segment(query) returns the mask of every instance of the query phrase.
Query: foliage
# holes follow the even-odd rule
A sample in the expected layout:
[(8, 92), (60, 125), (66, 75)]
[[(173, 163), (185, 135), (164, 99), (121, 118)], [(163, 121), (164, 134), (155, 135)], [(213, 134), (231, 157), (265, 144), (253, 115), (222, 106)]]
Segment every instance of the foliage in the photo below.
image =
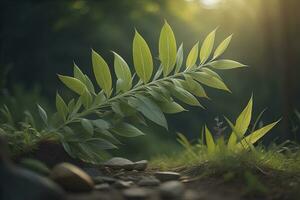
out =
[(183, 45), (181, 44), (178, 50), (174, 34), (169, 24), (165, 22), (160, 34), (159, 43), (159, 54), (160, 64), (154, 74), (154, 63), (151, 52), (146, 42), (136, 30), (133, 42), (133, 59), (135, 74), (131, 73), (129, 66), (121, 56), (114, 52), (114, 69), (117, 83), (113, 83), (114, 78), (107, 63), (96, 51), (92, 50), (92, 67), (96, 81), (101, 91), (97, 91), (96, 87), (88, 76), (82, 72), (75, 63), (73, 76), (58, 75), (61, 82), (75, 94), (74, 98), (67, 101), (58, 92), (56, 96), (56, 106), (57, 112), (51, 115), (40, 105), (38, 105), (39, 121), (43, 122), (43, 127), (37, 127), (35, 121), (30, 113), (26, 114), (24, 121), (16, 122), (6, 106), (1, 110), (6, 119), (1, 125), (0, 132), (9, 138), (11, 144), (18, 145), (22, 148), (37, 143), (41, 140), (49, 140), (60, 141), (67, 152), (73, 157), (87, 162), (98, 163), (108, 156), (105, 150), (116, 148), (120, 143), (116, 136), (131, 137), (139, 136), (145, 134), (137, 128), (137, 124), (146, 125), (148, 120), (168, 129), (167, 121), (163, 113), (176, 113), (186, 110), (176, 101), (178, 100), (189, 105), (202, 107), (196, 97), (208, 98), (202, 85), (222, 90), (230, 91), (218, 74), (212, 69), (228, 69), (244, 67), (244, 65), (232, 60), (217, 60), (227, 47), (230, 39), (225, 39), (213, 53), (214, 42), (216, 30), (209, 34), (198, 52), (198, 42), (189, 53), (185, 65), (183, 65)]
[[(191, 177), (193, 181), (201, 183), (209, 182), (210, 183), (215, 183), (213, 187), (231, 188), (235, 191), (248, 196), (259, 195), (268, 198), (281, 191), (284, 196), (295, 197), (299, 196), (300, 176), (300, 147), (296, 144), (288, 141), (280, 145), (272, 144), (267, 147), (260, 144), (256, 146), (255, 151), (241, 151), (229, 154), (225, 152), (221, 152), (217, 155), (213, 156), (209, 155), (205, 149), (195, 148), (194, 152), (199, 156), (195, 157), (190, 156), (190, 152), (185, 149), (179, 152), (175, 152), (173, 155), (161, 156), (152, 159), (150, 163), (151, 168), (163, 170), (179, 170), (183, 176)], [(288, 199), (296, 199), (294, 198), (285, 198)]]
[[(249, 128), (252, 117), (253, 98), (251, 97), (247, 105), (240, 114), (236, 120), (234, 125), (229, 119), (225, 118), (232, 130), (229, 138), (227, 143), (227, 145), (223, 135), (219, 134), (217, 139), (214, 138), (210, 130), (205, 126), (204, 130), (199, 140), (199, 142), (196, 146), (196, 148), (206, 149), (208, 155), (213, 156), (217, 154), (232, 153), (232, 152), (236, 153), (245, 150), (255, 150), (254, 144), (270, 131), (279, 121), (277, 121), (259, 128), (259, 129), (255, 130), (258, 123), (264, 111), (260, 113), (251, 130)], [(186, 148), (188, 152), (192, 152), (192, 156), (197, 156), (192, 148), (194, 148), (182, 134), (179, 134), (178, 142)], [(249, 134), (245, 136), (248, 130)], [(205, 145), (204, 142), (204, 134), (205, 136)]]

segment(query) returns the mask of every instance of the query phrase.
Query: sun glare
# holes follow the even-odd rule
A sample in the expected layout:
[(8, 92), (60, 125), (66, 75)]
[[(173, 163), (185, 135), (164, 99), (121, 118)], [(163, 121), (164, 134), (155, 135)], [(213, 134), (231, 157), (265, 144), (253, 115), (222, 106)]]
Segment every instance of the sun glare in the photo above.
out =
[(217, 6), (221, 1), (222, 0), (200, 0), (200, 4), (201, 2), (205, 7), (209, 8), (213, 8)]
[(215, 8), (220, 4), (222, 0), (185, 0), (186, 2), (190, 2), (190, 3), (194, 2), (198, 2), (205, 7), (209, 9), (211, 9)]

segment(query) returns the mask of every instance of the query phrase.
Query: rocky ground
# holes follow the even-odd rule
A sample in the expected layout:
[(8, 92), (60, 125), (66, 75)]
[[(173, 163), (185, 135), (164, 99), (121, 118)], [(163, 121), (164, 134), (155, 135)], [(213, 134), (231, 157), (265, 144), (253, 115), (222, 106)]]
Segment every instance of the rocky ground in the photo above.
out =
[[(290, 182), (283, 188), (273, 181), (272, 175), (270, 181), (265, 178), (266, 183), (270, 183), (273, 189), (266, 194), (262, 195), (258, 193), (251, 194), (244, 189), (248, 189), (243, 182), (236, 181), (228, 183), (222, 176), (208, 177), (204, 178), (199, 176), (199, 171), (210, 170), (196, 167), (195, 169), (172, 169), (172, 171), (162, 171), (148, 167), (148, 161), (144, 160), (134, 162), (124, 158), (115, 157), (98, 166), (92, 166), (63, 162), (53, 165), (50, 171), (47, 167), (31, 161), (20, 163), (17, 166), (9, 160), (0, 140), (0, 199), (7, 200), (115, 200), (244, 200), (248, 199), (255, 200), (259, 199), (274, 200), (294, 200), (299, 199), (300, 189), (296, 183)], [(256, 188), (256, 182), (253, 182), (251, 187)]]
[[(155, 171), (147, 170), (148, 161), (144, 160), (135, 162), (122, 158), (115, 157), (105, 162), (100, 168), (83, 168), (82, 171), (74, 168), (74, 166), (66, 163), (61, 164), (54, 167), (50, 175), (51, 179), (60, 184), (68, 193), (67, 199), (84, 200), (94, 199), (97, 200), (107, 200), (111, 199), (122, 200), (149, 199), (153, 200), (166, 199), (199, 199), (195, 193), (192, 194), (192, 191), (186, 192), (184, 184), (185, 178), (176, 172), (162, 171)], [(79, 180), (69, 180), (75, 178)], [(61, 173), (62, 170), (66, 173)]]
[[(5, 169), (0, 168), (0, 199), (11, 200), (27, 199), (34, 200), (41, 199), (58, 200), (62, 199), (73, 200), (222, 200), (255, 199), (298, 199), (293, 195), (288, 197), (283, 193), (286, 191), (280, 191), (276, 193), (278, 189), (270, 196), (258, 196), (260, 195), (249, 196), (245, 195), (243, 184), (228, 184), (221, 178), (200, 178), (186, 172), (186, 170), (162, 171), (151, 169), (147, 169), (148, 162), (146, 160), (135, 162), (122, 158), (115, 157), (109, 160), (102, 165), (97, 167), (78, 167), (69, 163), (62, 163), (55, 165), (47, 175), (40, 170), (41, 176), (37, 176), (34, 172), (11, 166), (5, 170), (8, 171), (4, 174)], [(44, 176), (48, 178), (40, 178)]]

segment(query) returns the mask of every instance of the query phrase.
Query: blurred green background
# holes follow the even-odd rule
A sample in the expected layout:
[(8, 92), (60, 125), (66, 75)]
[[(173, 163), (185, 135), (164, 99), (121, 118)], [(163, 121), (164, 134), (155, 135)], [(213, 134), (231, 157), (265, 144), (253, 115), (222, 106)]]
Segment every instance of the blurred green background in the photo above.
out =
[(40, 103), (50, 110), (54, 110), (55, 91), (64, 89), (58, 80), (56, 74), (72, 74), (73, 60), (84, 71), (91, 75), (91, 62), (90, 55), (92, 47), (105, 58), (112, 68), (113, 56), (110, 50), (114, 50), (125, 58), (132, 67), (132, 40), (135, 28), (141, 33), (148, 43), (152, 51), (153, 56), (158, 57), (158, 41), (160, 30), (166, 18), (175, 32), (178, 43), (184, 42), (185, 55), (196, 41), (202, 42), (204, 38), (209, 32), (218, 26), (217, 43), (233, 32), (234, 36), (231, 44), (224, 57), (240, 61), (251, 68), (221, 72), (221, 74), (234, 94), (229, 94), (221, 91), (207, 90), (212, 100), (203, 102), (207, 109), (203, 110), (199, 108), (190, 107), (188, 112), (171, 116), (167, 116), (170, 128), (169, 132), (153, 125), (148, 131), (147, 136), (127, 140), (116, 154), (124, 154), (133, 157), (147, 157), (162, 153), (173, 153), (178, 149), (175, 132), (182, 132), (191, 139), (198, 137), (202, 126), (206, 123), (213, 127), (215, 117), (225, 115), (233, 120), (242, 109), (253, 92), (255, 102), (254, 115), (258, 115), (262, 109), (269, 108), (262, 121), (268, 122), (284, 117), (280, 124), (267, 139), (268, 141), (300, 138), (297, 127), (299, 123), (294, 115), (294, 110), (300, 107), (299, 102), (300, 94), (299, 90), (300, 40), (299, 36), (300, 28), (300, 1), (296, 0), (138, 0), (40, 0), (0, 0), (1, 27), (0, 31), (0, 79), (1, 97), (0, 102), (12, 105), (16, 115), (22, 115), (21, 110), (28, 109), (34, 110), (36, 101)]

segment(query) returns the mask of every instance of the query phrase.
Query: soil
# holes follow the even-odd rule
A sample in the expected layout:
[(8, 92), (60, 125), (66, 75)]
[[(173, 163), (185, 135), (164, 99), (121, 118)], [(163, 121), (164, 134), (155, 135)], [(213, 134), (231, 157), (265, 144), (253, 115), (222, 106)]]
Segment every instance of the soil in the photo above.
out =
[[(184, 183), (186, 193), (193, 193), (192, 197), (184, 197), (183, 200), (295, 200), (300, 198), (300, 175), (297, 177), (286, 177), (287, 180), (275, 178), (280, 176), (280, 173), (273, 174), (269, 173), (268, 175), (261, 173), (256, 175), (268, 189), (266, 193), (253, 192), (249, 192), (248, 187), (243, 179), (237, 178), (233, 180), (227, 181), (220, 175), (215, 175), (203, 177), (190, 173), (192, 169), (171, 169), (180, 173), (183, 177), (179, 180)], [(40, 160), (46, 164), (51, 168), (56, 164), (62, 162), (69, 162), (83, 168), (91, 166), (79, 161), (73, 159), (66, 153), (61, 145), (50, 142), (44, 142), (38, 147), (39, 151), (35, 151), (22, 155), (15, 159), (17, 161), (24, 157), (28, 158), (32, 158)], [(89, 193), (77, 194), (68, 194), (68, 200), (72, 199), (77, 200), (124, 200), (123, 193), (123, 189), (116, 189), (112, 184), (107, 191), (93, 191)], [(99, 168), (93, 167), (102, 175), (112, 177), (126, 181), (131, 180), (136, 183), (143, 177), (147, 177), (152, 176), (157, 169), (149, 169), (143, 172), (135, 171), (128, 171), (120, 170), (116, 171), (105, 168)], [(149, 187), (153, 194), (149, 199), (154, 200), (159, 200), (158, 187)], [(139, 187), (135, 185), (134, 187)]]
[[(264, 180), (263, 184), (268, 188), (267, 192), (263, 194), (255, 192), (249, 192), (243, 180), (226, 181), (221, 177), (206, 177), (204, 178), (185, 175), (186, 171), (181, 171), (182, 177), (180, 181), (184, 183), (186, 193), (192, 192), (194, 197), (183, 197), (182, 200), (294, 200), (299, 199), (300, 193), (300, 186), (292, 187), (288, 183), (286, 184), (278, 183), (275, 179), (261, 175), (260, 180)], [(94, 191), (88, 194), (70, 194), (68, 199), (83, 200), (91, 200), (95, 199), (100, 200), (125, 200), (122, 196), (122, 191), (112, 187), (106, 191)], [(145, 172), (129, 171), (102, 171), (103, 175), (125, 180), (138, 180), (142, 177), (148, 176), (152, 176), (156, 170), (149, 170)], [(150, 200), (160, 200), (158, 193), (158, 187), (149, 187), (153, 190), (153, 194)]]

